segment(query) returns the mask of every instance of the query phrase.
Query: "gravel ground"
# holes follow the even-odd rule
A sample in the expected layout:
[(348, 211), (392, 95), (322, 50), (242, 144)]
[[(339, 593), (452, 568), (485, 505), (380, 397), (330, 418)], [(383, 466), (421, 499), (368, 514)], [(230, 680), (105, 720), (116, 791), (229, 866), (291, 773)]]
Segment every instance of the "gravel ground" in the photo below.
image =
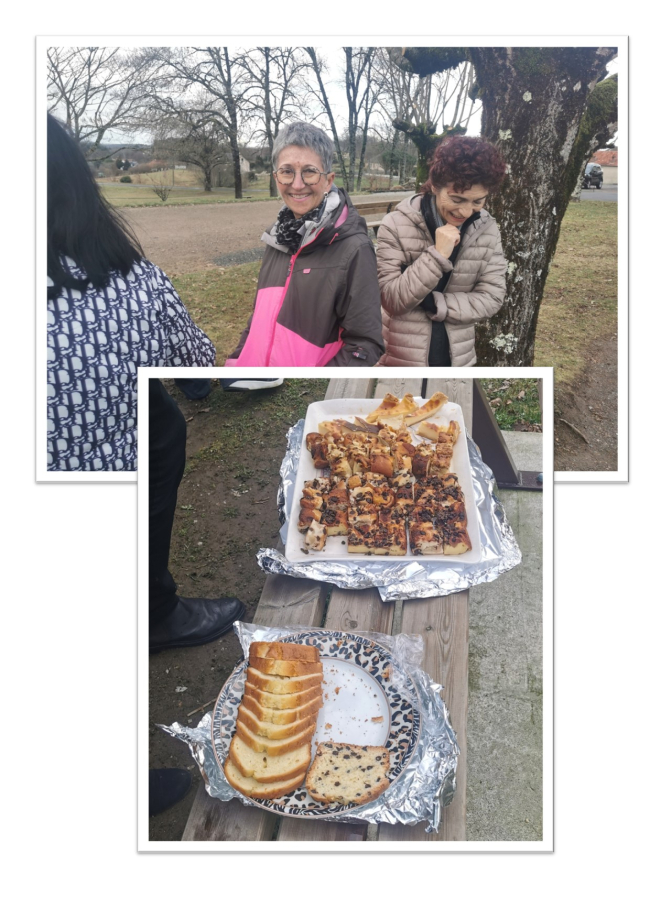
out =
[[(225, 265), (237, 264), (241, 261), (222, 261), (226, 257), (244, 250), (259, 249), (261, 232), (273, 223), (279, 209), (277, 200), (266, 202), (250, 202), (238, 204), (140, 208), (122, 208), (120, 212), (131, 225), (142, 245), (146, 256), (168, 273), (179, 274), (212, 267), (216, 264)], [(243, 261), (256, 260), (258, 255)]]
[[(211, 267), (215, 265), (228, 266), (256, 260), (264, 253), (260, 241), (261, 233), (273, 224), (281, 205), (278, 199), (266, 201), (213, 205), (136, 208), (121, 208), (120, 213), (129, 222), (140, 241), (148, 258), (168, 273), (179, 274)], [(354, 202), (381, 201), (403, 193), (354, 196)]]

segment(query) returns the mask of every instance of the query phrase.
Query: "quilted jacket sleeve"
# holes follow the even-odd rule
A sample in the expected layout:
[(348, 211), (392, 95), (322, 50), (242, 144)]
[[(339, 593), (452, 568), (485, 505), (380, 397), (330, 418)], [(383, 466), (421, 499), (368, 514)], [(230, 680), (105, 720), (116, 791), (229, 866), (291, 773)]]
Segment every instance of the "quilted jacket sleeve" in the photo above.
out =
[(327, 366), (343, 366), (347, 367), (375, 365), (384, 352), (381, 318), (380, 297), (377, 279), (377, 267), (374, 249), (368, 239), (354, 251), (344, 268), (345, 274), (343, 295), (337, 306), (337, 316), (342, 329), (343, 346)]
[(450, 271), (453, 266), (450, 260), (441, 255), (432, 244), (427, 248), (407, 267), (401, 271), (408, 260), (390, 220), (385, 219), (378, 231), (377, 259), (378, 273), (382, 307), (391, 316), (397, 316), (415, 309), (436, 286), (444, 273)]
[(506, 261), (503, 254), (501, 241), (498, 229), (494, 226), (495, 243), (488, 261), (485, 264), (478, 280), (470, 291), (449, 293), (434, 292), (433, 297), (438, 310), (433, 320), (462, 324), (474, 323), (492, 316), (497, 313), (503, 304), (506, 290)]

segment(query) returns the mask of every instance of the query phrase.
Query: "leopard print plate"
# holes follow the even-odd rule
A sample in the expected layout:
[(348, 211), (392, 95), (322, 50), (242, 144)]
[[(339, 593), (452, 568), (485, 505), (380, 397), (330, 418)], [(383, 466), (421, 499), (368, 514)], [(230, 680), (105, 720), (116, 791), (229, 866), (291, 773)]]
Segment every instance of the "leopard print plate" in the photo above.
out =
[[(357, 667), (361, 672), (355, 686), (380, 702), (373, 702), (371, 697), (359, 699), (359, 708), (363, 713), (383, 710), (389, 713), (389, 726), (383, 732), (385, 740), (340, 737), (341, 742), (382, 745), (388, 749), (390, 756), (389, 780), (394, 783), (408, 763), (416, 747), (420, 730), (420, 704), (415, 686), (406, 672), (398, 666), (387, 649), (371, 640), (347, 632), (314, 630), (291, 636), (290, 642), (316, 646), (319, 650), (325, 671), (335, 671), (339, 661), (341, 673), (353, 673)], [(248, 661), (242, 658), (225, 684), (216, 702), (213, 715), (213, 746), (217, 761), (223, 768), (236, 727), (237, 712), (243, 695)], [(354, 804), (326, 804), (314, 801), (303, 785), (290, 794), (266, 801), (247, 799), (258, 806), (279, 815), (308, 818), (350, 813), (359, 806)], [(335, 738), (322, 734), (321, 719), (313, 744), (313, 752), (318, 741), (329, 741)], [(328, 693), (324, 693), (325, 705), (321, 711), (327, 717)]]

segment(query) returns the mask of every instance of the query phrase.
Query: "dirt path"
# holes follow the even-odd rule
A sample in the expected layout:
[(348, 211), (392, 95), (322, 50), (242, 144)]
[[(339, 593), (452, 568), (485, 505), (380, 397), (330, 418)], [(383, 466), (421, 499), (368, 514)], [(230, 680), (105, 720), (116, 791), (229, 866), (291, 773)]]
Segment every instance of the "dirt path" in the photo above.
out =
[[(557, 387), (555, 406), (555, 471), (615, 471), (618, 465), (617, 432), (618, 419), (617, 404), (617, 336), (592, 343), (586, 370), (568, 386)], [(584, 435), (586, 441), (564, 422), (570, 424)]]
[[(131, 225), (143, 246), (146, 256), (168, 273), (183, 273), (206, 268), (216, 264), (225, 265), (252, 261), (260, 257), (262, 252), (260, 238), (263, 231), (273, 223), (282, 204), (278, 199), (266, 201), (213, 205), (135, 208), (121, 208), (120, 213)], [(405, 193), (352, 196), (354, 202), (381, 201)]]
[(232, 253), (259, 247), (261, 233), (275, 220), (279, 207), (277, 200), (237, 204), (139, 208), (122, 208), (120, 212), (132, 227), (141, 243), (148, 258), (168, 273), (184, 273), (213, 266), (216, 259)]

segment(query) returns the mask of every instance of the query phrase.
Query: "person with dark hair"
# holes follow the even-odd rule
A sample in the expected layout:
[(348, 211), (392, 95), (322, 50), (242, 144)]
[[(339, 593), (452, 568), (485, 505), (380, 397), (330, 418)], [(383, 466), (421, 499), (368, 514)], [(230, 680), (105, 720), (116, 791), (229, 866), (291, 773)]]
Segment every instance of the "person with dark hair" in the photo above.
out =
[(430, 162), (429, 176), (420, 193), (406, 198), (383, 220), (378, 233), (377, 262), (382, 305), (383, 336), (387, 350), (379, 364), (398, 366), (471, 366), (477, 363), (474, 324), (495, 315), (504, 302), (506, 267), (498, 225), (485, 208), (489, 194), (500, 187), (506, 172), (505, 162), (495, 146), (480, 138), (455, 135), (438, 146)]
[(374, 249), (368, 235), (366, 223), (356, 210), (347, 194), (333, 184), (333, 143), (320, 128), (304, 122), (296, 122), (280, 130), (273, 146), (273, 173), (284, 204), (275, 223), (262, 237), (266, 247), (260, 271), (254, 311), (235, 351), (229, 357), (225, 366), (332, 366), (361, 367), (374, 365), (383, 352), (379, 290)]
[(195, 325), (166, 274), (144, 257), (141, 247), (120, 215), (105, 201), (78, 144), (55, 118), (47, 115), (48, 211), (47, 215), (48, 317), (47, 465), (49, 471), (135, 471), (137, 463), (136, 392), (137, 366), (214, 366), (215, 350), (207, 336)]

